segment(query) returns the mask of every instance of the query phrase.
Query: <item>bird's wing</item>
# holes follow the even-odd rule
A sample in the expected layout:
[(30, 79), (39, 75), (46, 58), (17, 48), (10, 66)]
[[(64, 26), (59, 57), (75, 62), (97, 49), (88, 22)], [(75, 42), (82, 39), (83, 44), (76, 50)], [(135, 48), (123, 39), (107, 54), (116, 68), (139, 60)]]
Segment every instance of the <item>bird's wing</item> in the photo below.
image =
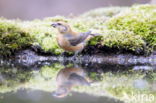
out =
[(75, 74), (77, 73), (72, 73), (69, 78), (69, 80), (72, 84), (81, 85), (88, 85), (89, 86), (90, 85), (88, 81), (83, 77), (79, 75)]
[(75, 46), (85, 41), (87, 37), (91, 34), (91, 31), (87, 31), (89, 32), (81, 33), (77, 36), (75, 36), (69, 35), (69, 34), (65, 36), (72, 46)]

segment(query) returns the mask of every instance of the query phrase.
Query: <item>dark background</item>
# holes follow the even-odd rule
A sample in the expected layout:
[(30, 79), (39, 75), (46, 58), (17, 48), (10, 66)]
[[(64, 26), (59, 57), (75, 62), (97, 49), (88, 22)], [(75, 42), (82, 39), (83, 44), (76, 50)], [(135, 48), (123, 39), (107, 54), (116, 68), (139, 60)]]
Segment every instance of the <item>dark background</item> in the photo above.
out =
[[(92, 9), (101, 7), (116, 6), (130, 6), (134, 4), (143, 4), (151, 2), (151, 0), (0, 0), (0, 15), (9, 19), (15, 19), (17, 18), (25, 20), (31, 20), (37, 18), (41, 19), (45, 17), (53, 16), (58, 15), (62, 15), (66, 16), (70, 14), (78, 15)], [(154, 3), (156, 0), (153, 0)]]

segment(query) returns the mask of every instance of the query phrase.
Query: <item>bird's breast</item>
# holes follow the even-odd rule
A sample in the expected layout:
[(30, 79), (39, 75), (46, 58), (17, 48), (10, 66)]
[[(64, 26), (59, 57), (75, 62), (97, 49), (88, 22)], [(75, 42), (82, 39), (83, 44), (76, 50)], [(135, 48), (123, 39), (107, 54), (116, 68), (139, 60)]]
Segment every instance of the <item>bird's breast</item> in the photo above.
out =
[(68, 40), (62, 35), (58, 35), (57, 40), (59, 46), (66, 51), (74, 52), (77, 51), (82, 50), (84, 48), (84, 44), (82, 43), (79, 44), (75, 46), (72, 46)]
[(61, 35), (58, 35), (57, 40), (58, 43), (60, 47), (63, 47), (70, 46), (69, 41)]

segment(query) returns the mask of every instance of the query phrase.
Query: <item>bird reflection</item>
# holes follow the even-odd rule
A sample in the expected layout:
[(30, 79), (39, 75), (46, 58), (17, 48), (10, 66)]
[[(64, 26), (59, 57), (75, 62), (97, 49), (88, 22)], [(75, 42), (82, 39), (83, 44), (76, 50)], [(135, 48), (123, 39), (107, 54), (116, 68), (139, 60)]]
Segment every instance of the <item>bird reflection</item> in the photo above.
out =
[(86, 75), (85, 69), (84, 71), (83, 69), (76, 67), (67, 67), (69, 68), (65, 68), (59, 71), (56, 78), (57, 89), (51, 94), (56, 97), (62, 98), (68, 95), (70, 92), (71, 91), (72, 87), (77, 86), (83, 86), (81, 85), (89, 86), (90, 84), (90, 82)]

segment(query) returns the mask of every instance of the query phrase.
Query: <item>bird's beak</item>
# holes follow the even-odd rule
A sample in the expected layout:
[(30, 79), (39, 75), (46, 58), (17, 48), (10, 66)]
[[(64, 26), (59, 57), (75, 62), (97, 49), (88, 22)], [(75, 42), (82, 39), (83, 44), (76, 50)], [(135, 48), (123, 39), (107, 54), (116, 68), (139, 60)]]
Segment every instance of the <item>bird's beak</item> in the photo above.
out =
[(55, 28), (59, 25), (57, 23), (55, 23), (51, 24), (51, 26)]

